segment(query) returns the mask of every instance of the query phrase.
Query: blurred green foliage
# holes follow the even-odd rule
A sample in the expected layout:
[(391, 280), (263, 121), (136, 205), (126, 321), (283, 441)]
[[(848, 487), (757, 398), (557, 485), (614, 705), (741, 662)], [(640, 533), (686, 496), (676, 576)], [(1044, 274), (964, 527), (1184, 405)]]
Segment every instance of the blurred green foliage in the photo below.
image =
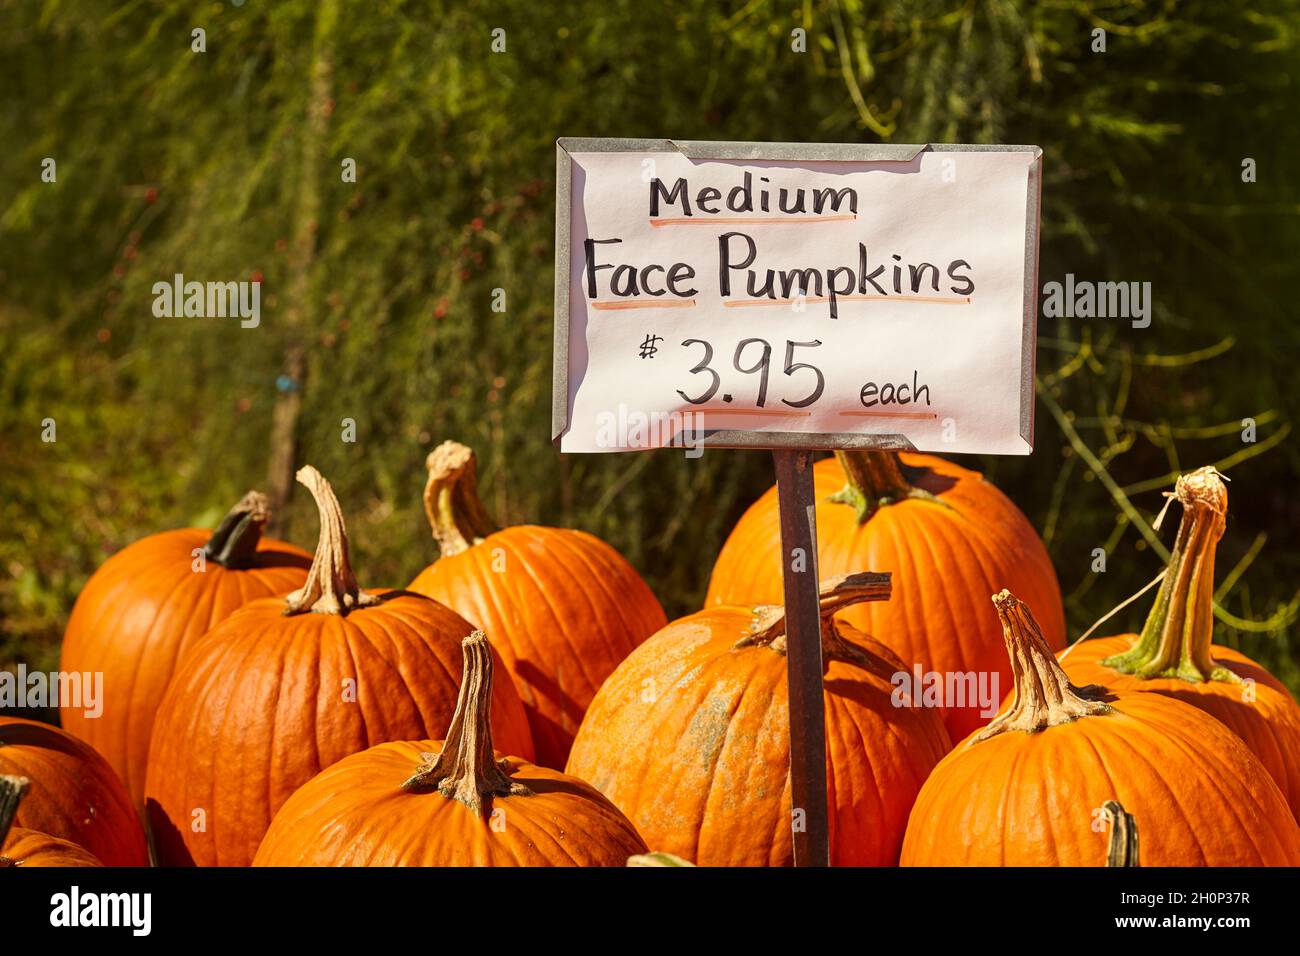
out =
[[(153, 530), (211, 523), (248, 488), (266, 486), (279, 378), (295, 348), (303, 355), (295, 460), (318, 465), (344, 502), (363, 585), (402, 585), (435, 556), (420, 505), (426, 451), (447, 436), (477, 447), (487, 502), (499, 519), (581, 526), (612, 541), (642, 570), (672, 615), (695, 608), (728, 527), (772, 479), (769, 456), (754, 452), (561, 457), (549, 444), (554, 140), (563, 135), (753, 140), (1036, 143), (1046, 150), (1041, 277), (1153, 282), (1156, 320), (1144, 331), (1113, 320), (1041, 320), (1037, 446), (1031, 458), (976, 461), (1026, 511), (1050, 543), (1076, 635), (1161, 568), (1149, 525), (1177, 471), (1219, 461), (1233, 480), (1229, 529), (1220, 549), (1221, 641), (1239, 646), (1300, 688), (1295, 624), (1298, 532), (1295, 361), (1300, 352), (1292, 288), (1300, 255), (1299, 4), (1294, 0), (1177, 3), (839, 0), (559, 4), (306, 0), (207, 2), (0, 2), (0, 600), (0, 661), (53, 667), (63, 622), (82, 582), (110, 552)], [(179, 272), (200, 280), (263, 277), (262, 324), (153, 317), (151, 284)], [(308, 495), (294, 493), (279, 532), (311, 548), (317, 521)], [(1105, 632), (1137, 628), (1145, 599), (1120, 612)], [(42, 158), (57, 159), (57, 182), (40, 182)], [(1091, 573), (1094, 547), (1109, 551), (1106, 574)], [(357, 443), (340, 442), (342, 419), (356, 420)], [(341, 182), (340, 163), (355, 158), (359, 181)], [(491, 312), (492, 289), (506, 289), (508, 311)], [(1257, 420), (1257, 443), (1242, 443), (1244, 417)], [(1257, 161), (1258, 183), (1242, 182), (1244, 158)], [(43, 419), (57, 422), (57, 443), (41, 442)], [(206, 30), (206, 53), (191, 52), (193, 28)], [(492, 29), (506, 30), (506, 52), (491, 52)], [(807, 30), (807, 53), (792, 51), (794, 29)]]

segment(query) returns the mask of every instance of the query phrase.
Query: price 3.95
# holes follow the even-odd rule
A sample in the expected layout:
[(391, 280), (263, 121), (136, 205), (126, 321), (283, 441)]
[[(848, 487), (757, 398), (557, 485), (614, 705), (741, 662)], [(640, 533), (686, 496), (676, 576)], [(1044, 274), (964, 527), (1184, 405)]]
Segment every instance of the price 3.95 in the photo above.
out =
[[(791, 390), (798, 388), (804, 393), (793, 392), (793, 397), (779, 399), (784, 404), (793, 408), (805, 408), (815, 403), (821, 396), (825, 387), (824, 375), (820, 369), (809, 363), (795, 361), (796, 350), (817, 348), (822, 344), (819, 340), (800, 342), (786, 340), (782, 373), (792, 378), (788, 385)], [(758, 375), (756, 408), (764, 408), (767, 402), (773, 348), (771, 343), (761, 338), (745, 338), (736, 345), (731, 362), (734, 371), (748, 375)], [(707, 403), (717, 394), (722, 384), (722, 375), (713, 365), (715, 354), (714, 346), (706, 340), (691, 337), (681, 343), (683, 347), (703, 349), (700, 361), (690, 370), (689, 375), (706, 377), (695, 381), (704, 390), (695, 396), (682, 389), (677, 389), (677, 393), (687, 402), (697, 405)], [(724, 393), (722, 401), (732, 402), (731, 393)]]

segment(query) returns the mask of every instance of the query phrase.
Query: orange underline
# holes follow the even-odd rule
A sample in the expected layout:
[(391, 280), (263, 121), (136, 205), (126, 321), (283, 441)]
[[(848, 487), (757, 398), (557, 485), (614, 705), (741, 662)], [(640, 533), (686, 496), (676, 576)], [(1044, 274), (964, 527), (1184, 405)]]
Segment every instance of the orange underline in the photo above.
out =
[(711, 407), (696, 407), (692, 409), (681, 409), (684, 414), (692, 411), (698, 414), (718, 415), (722, 414), (731, 415), (751, 415), (781, 417), (809, 417), (811, 412), (780, 409), (754, 408), (740, 408), (734, 409), (723, 406)]
[(594, 301), (590, 302), (591, 307), (598, 310), (623, 310), (647, 308), (691, 308), (696, 306), (696, 300), (691, 299), (687, 300), (666, 300), (636, 301)]
[(717, 223), (778, 224), (799, 224), (844, 221), (854, 221), (858, 218), (855, 213), (845, 215), (817, 216), (806, 216), (790, 218), (775, 217), (761, 218), (738, 216), (726, 217), (711, 216), (707, 218), (685, 217), (649, 219), (649, 224), (654, 228), (672, 225), (711, 225)]
[(932, 413), (876, 411), (864, 410), (842, 410), (838, 414), (845, 416), (923, 419), (936, 419), (938, 414)]
[[(884, 295), (836, 295), (836, 301), (887, 301), (917, 303), (929, 303), (953, 305), (961, 305), (970, 304), (970, 297), (958, 298), (927, 296), (911, 296), (905, 295), (885, 296)], [(730, 300), (723, 303), (725, 307), (774, 306), (789, 305), (797, 301), (812, 303), (822, 303), (829, 302), (830, 298), (826, 296), (811, 296), (801, 299), (760, 299)]]

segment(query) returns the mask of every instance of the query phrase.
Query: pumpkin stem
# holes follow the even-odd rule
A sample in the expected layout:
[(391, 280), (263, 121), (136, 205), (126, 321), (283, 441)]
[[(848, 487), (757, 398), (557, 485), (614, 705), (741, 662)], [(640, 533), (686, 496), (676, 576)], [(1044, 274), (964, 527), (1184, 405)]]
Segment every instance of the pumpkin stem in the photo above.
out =
[(477, 494), (476, 457), (472, 448), (451, 440), (444, 442), (428, 455), (426, 462), (429, 474), (424, 493), (424, 504), (433, 535), (443, 557), (460, 553), (479, 543), (496, 529)]
[(629, 857), (626, 864), (627, 867), (692, 867), (696, 865), (673, 854), (659, 851), (645, 854), (634, 855)]
[(829, 498), (834, 502), (852, 505), (856, 509), (859, 524), (864, 523), (881, 507), (911, 498), (943, 503), (936, 495), (913, 486), (908, 480), (897, 452), (859, 449), (835, 450), (835, 456), (845, 473), (847, 480), (846, 487)]
[(1082, 688), (1072, 685), (1047, 643), (1036, 621), (1026, 606), (1004, 589), (992, 598), (1001, 622), (1014, 680), (1014, 697), (1008, 709), (993, 719), (973, 740), (978, 742), (1008, 731), (1034, 733), (1087, 716), (1111, 713), (1111, 707), (1101, 699), (1105, 689), (1092, 685)]
[(0, 775), (0, 847), (3, 847), (15, 818), (19, 805), (29, 786), (30, 781), (25, 777), (10, 775)]
[(330, 485), (313, 466), (305, 466), (296, 473), (296, 479), (312, 493), (318, 508), (321, 527), (319, 541), (306, 583), (303, 587), (287, 596), (285, 615), (291, 615), (305, 612), (324, 613), (342, 616), (355, 609), (380, 604), (380, 599), (360, 589), (350, 564), (347, 532), (339, 503)]
[(490, 646), (484, 632), (479, 629), (463, 640), (463, 676), (455, 711), (441, 752), (421, 754), (425, 762), (401, 785), (404, 790), (420, 793), (436, 790), (444, 796), (462, 803), (481, 816), (492, 795), (529, 796), (533, 791), (511, 779), (506, 761), (497, 761), (494, 754), (490, 724), (490, 710), (493, 664)]
[[(890, 573), (860, 572), (824, 580), (819, 591), (819, 614), (821, 623), (824, 661), (837, 660), (855, 664), (874, 673), (888, 677), (904, 665), (897, 661), (887, 661), (840, 636), (834, 616), (843, 609), (865, 601), (889, 600), (892, 588)], [(754, 618), (749, 632), (735, 647), (764, 646), (783, 656), (787, 648), (785, 607), (778, 605), (760, 605), (753, 609)]]
[(213, 532), (203, 549), (206, 560), (214, 562), (225, 568), (234, 570), (252, 567), (263, 531), (271, 516), (269, 501), (266, 495), (256, 491), (250, 491), (227, 514)]
[(1111, 800), (1102, 805), (1112, 825), (1108, 849), (1107, 867), (1140, 867), (1139, 856), (1138, 828), (1135, 818), (1124, 809), (1117, 801)]
[(1242, 678), (1226, 668), (1215, 666), (1211, 655), (1214, 597), (1214, 568), (1216, 547), (1226, 527), (1227, 491), (1222, 476), (1209, 465), (1178, 478), (1173, 496), (1184, 508), (1177, 535), (1156, 601), (1132, 650), (1102, 660), (1104, 666), (1143, 678), (1167, 677), (1198, 683), (1212, 680), (1240, 683)]

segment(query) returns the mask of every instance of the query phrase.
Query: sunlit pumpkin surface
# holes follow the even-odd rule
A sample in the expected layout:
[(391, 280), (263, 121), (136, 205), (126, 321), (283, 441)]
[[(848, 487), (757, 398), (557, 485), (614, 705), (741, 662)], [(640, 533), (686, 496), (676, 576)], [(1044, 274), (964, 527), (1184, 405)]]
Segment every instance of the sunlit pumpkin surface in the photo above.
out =
[[(786, 657), (765, 646), (735, 647), (749, 633), (754, 617), (748, 608), (712, 608), (673, 622), (646, 642), (617, 669), (594, 700), (576, 740), (566, 771), (593, 783), (630, 817), (648, 845), (701, 865), (740, 866), (791, 865), (792, 853)], [(896, 862), (908, 811), (925, 777), (950, 746), (948, 736), (936, 711), (893, 706), (889, 680), (852, 663), (832, 659), (824, 676), (831, 862), (836, 865), (891, 865)], [(839, 626), (844, 638), (875, 656), (887, 671), (904, 666), (889, 651), (847, 626)]]
[(442, 751), (442, 740), (386, 743), (339, 761), (298, 791), (278, 813), (257, 854), (254, 866), (625, 866), (628, 857), (647, 850), (630, 823), (593, 787), (553, 770), (496, 752), (497, 759), (505, 759), (510, 777), (532, 791), (532, 795), (493, 797), (483, 815), (477, 816), (468, 807), (437, 792), (411, 793), (399, 786), (421, 762), (422, 753)]
[[(1035, 608), (1049, 643), (1055, 650), (1065, 646), (1064, 616), (1057, 579), (1048, 554), (1033, 527), (1009, 499), (977, 473), (932, 455), (900, 453), (907, 480), (916, 488), (939, 499), (909, 498), (880, 506), (861, 524), (854, 506), (829, 500), (846, 487), (847, 477), (836, 458), (823, 459), (814, 465), (819, 575), (823, 579), (860, 571), (893, 572), (893, 598), (841, 611), (841, 618), (891, 648), (908, 664), (919, 663), (925, 672), (997, 674), (1000, 690), (990, 698), (998, 702), (1012, 684), (997, 620), (988, 613), (988, 596), (1007, 587)], [(774, 487), (757, 500), (738, 522), (716, 560), (705, 605), (783, 602), (777, 498)], [(951, 737), (959, 739), (989, 720), (977, 702), (947, 709), (945, 718)]]
[(302, 586), (312, 556), (293, 545), (269, 539), (260, 541), (254, 566), (232, 570), (208, 560), (202, 572), (195, 571), (195, 550), (203, 548), (212, 533), (208, 530), (184, 529), (153, 535), (130, 545), (111, 557), (87, 582), (75, 605), (66, 630), (60, 667), (63, 672), (103, 674), (103, 713), (95, 718), (86, 717), (83, 707), (63, 706), (59, 712), (63, 727), (93, 745), (123, 778), (135, 803), (142, 804), (150, 735), (157, 707), (182, 657), (202, 635), (250, 600), (286, 593)]

